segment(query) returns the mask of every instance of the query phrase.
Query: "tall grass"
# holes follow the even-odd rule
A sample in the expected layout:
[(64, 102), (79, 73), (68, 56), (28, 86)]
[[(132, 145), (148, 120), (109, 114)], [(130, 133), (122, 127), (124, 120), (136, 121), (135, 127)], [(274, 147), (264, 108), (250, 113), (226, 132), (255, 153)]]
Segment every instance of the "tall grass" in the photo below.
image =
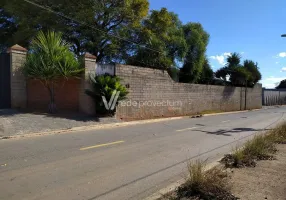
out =
[(231, 188), (229, 182), (229, 178), (226, 171), (224, 171), (220, 168), (216, 167), (206, 171), (205, 167), (205, 163), (201, 161), (197, 161), (193, 163), (190, 163), (188, 169), (189, 177), (185, 183), (177, 189), (175, 193), (167, 195), (165, 195), (163, 199), (173, 200), (188, 199), (203, 199), (208, 200), (215, 199), (228, 200), (232, 200), (237, 199), (231, 193)]
[(257, 160), (264, 160), (273, 159), (273, 154), (277, 151), (276, 146), (277, 143), (286, 143), (286, 122), (284, 122), (279, 125), (273, 129), (255, 136), (254, 138), (246, 142), (244, 148), (240, 149), (236, 149), (233, 154), (229, 154), (225, 156), (222, 160), (226, 167), (236, 167), (251, 166), (255, 166)]

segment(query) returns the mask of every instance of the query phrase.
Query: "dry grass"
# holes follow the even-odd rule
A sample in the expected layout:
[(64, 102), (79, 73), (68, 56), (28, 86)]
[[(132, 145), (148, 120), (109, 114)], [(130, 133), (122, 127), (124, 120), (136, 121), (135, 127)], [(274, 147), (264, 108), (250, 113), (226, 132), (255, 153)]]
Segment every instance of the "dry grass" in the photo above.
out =
[(226, 167), (243, 167), (248, 166), (255, 167), (256, 165), (256, 161), (259, 160), (266, 160), (273, 159), (273, 156), (276, 151), (276, 144), (279, 143), (285, 143), (286, 141), (286, 122), (284, 122), (273, 129), (269, 131), (264, 134), (256, 135), (253, 139), (248, 141), (245, 145), (243, 149), (239, 149), (235, 150), (233, 154), (229, 154), (224, 157), (221, 161), (225, 164)]
[(174, 192), (168, 195), (164, 195), (163, 199), (173, 200), (188, 199), (194, 200), (199, 199), (209, 200), (213, 199), (226, 200), (232, 200), (237, 199), (231, 193), (231, 188), (229, 182), (229, 178), (226, 171), (225, 171), (220, 168), (216, 167), (209, 170), (205, 171), (205, 163), (200, 161), (196, 161), (195, 163), (190, 163), (188, 169), (189, 173), (189, 177), (186, 182), (181, 186)]

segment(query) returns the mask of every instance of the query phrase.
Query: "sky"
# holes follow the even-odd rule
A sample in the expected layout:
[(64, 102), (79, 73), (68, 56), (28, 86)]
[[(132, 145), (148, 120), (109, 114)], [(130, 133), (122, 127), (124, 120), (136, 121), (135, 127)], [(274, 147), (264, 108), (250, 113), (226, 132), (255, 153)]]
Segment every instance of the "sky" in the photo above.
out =
[(183, 23), (192, 22), (198, 22), (202, 24), (204, 28), (210, 35), (210, 40), (207, 51), (207, 55), (210, 61), (212, 68), (216, 70), (225, 64), (226, 56), (233, 52), (237, 52), (241, 54), (243, 60), (248, 59), (254, 60), (258, 65), (262, 74), (262, 78), (261, 82), (264, 88), (274, 88), (281, 80), (286, 79), (286, 38), (282, 38), (281, 34), (286, 33), (286, 0), (150, 0), (150, 9), (158, 9), (165, 7), (170, 11), (175, 12)]

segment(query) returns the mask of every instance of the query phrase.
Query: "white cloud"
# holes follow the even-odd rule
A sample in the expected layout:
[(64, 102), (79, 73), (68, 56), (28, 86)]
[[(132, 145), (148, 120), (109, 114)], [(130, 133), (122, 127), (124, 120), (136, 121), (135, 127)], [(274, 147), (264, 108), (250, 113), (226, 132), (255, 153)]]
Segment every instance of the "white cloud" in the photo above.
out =
[(217, 55), (215, 56), (210, 56), (211, 59), (217, 60), (219, 64), (224, 65), (225, 63), (225, 58), (222, 54), (221, 56)]
[(286, 67), (283, 67), (281, 70), (281, 72), (286, 72)]
[(271, 76), (267, 78), (260, 81), (261, 82), (263, 87), (268, 88), (275, 88), (282, 80), (286, 79), (286, 77), (277, 77)]
[(225, 57), (230, 56), (231, 56), (231, 53), (227, 52), (223, 53), (223, 54)]
[(282, 52), (277, 55), (280, 57), (286, 57), (286, 52)]
[(276, 62), (276, 64), (279, 64), (279, 62)]
[(232, 54), (228, 52), (224, 52), (226, 53), (220, 54), (222, 55), (210, 56), (210, 58), (215, 60), (221, 65), (225, 65), (226, 63), (225, 59)]

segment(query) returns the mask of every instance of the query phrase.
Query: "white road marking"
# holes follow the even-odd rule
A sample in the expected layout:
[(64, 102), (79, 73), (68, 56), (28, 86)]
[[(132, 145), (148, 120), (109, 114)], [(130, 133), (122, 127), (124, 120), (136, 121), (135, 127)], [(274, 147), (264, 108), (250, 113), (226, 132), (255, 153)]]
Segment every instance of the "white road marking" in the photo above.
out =
[(191, 130), (199, 127), (192, 127), (190, 128), (183, 129), (177, 130), (176, 131), (176, 132), (180, 132), (188, 130)]
[(222, 123), (225, 123), (230, 121), (232, 120), (225, 120), (227, 121), (222, 121)]

